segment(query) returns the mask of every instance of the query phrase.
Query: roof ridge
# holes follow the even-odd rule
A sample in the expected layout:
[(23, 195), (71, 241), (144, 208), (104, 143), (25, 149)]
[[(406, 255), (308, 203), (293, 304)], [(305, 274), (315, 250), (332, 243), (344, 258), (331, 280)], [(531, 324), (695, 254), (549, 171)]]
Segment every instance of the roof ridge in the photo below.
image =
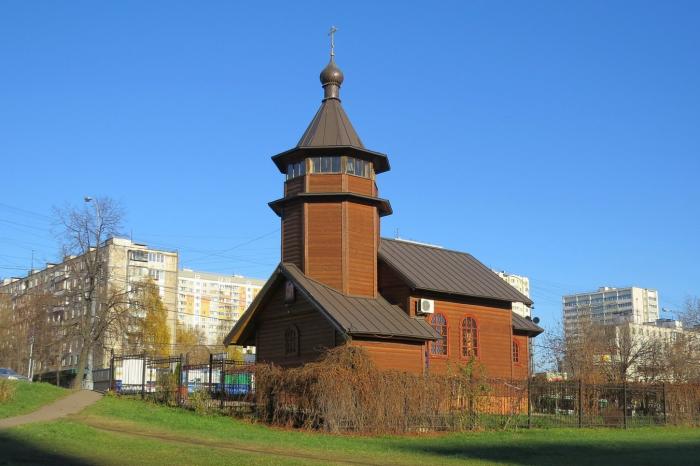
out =
[(383, 241), (387, 241), (391, 242), (404, 244), (413, 246), (433, 249), (441, 251), (450, 252), (468, 256), (470, 257), (474, 257), (471, 253), (467, 252), (435, 245), (420, 243), (414, 241), (391, 238), (381, 237), (380, 239)]

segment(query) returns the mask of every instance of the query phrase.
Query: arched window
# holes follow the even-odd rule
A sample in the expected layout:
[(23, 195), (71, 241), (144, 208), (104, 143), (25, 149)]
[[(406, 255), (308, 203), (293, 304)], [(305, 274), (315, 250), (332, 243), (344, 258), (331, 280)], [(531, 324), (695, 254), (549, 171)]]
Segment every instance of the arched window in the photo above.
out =
[(296, 326), (293, 325), (288, 327), (285, 331), (284, 337), (285, 349), (285, 355), (289, 356), (292, 355), (298, 355), (299, 351), (299, 334), (298, 330)]
[(512, 344), (512, 361), (515, 363), (519, 363), (519, 356), (520, 350), (518, 342), (514, 340)]
[(448, 353), (448, 338), (447, 321), (444, 315), (437, 313), (431, 317), (430, 323), (440, 337), (439, 339), (431, 342), (430, 345), (430, 349), (431, 355), (440, 356), (446, 356)]
[(478, 334), (477, 323), (475, 319), (471, 317), (465, 317), (461, 323), (461, 355), (466, 358), (478, 356)]

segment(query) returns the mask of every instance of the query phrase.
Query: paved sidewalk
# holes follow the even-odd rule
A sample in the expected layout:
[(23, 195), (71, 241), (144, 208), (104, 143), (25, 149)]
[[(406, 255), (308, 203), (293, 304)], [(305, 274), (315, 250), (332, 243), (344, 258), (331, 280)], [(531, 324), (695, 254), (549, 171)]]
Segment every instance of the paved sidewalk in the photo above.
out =
[(88, 406), (99, 400), (103, 396), (99, 393), (87, 390), (82, 390), (70, 394), (58, 400), (51, 404), (46, 405), (31, 413), (4, 419), (0, 419), (0, 429), (13, 427), (25, 424), (36, 422), (50, 421), (72, 414), (78, 413)]

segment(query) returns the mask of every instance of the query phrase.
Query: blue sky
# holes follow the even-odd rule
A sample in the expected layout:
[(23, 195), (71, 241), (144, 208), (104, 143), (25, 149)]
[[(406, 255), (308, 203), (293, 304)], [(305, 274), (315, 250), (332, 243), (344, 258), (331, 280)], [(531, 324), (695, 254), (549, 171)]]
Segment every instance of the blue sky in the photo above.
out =
[(294, 146), (321, 102), (318, 74), (328, 59), (327, 27), (337, 24), (336, 58), (346, 77), (341, 93), (344, 106), (367, 148), (388, 153), (393, 169), (377, 178), (382, 195), (392, 201), (394, 215), (383, 219), (382, 232), (470, 252), (491, 267), (531, 276), (535, 311), (547, 326), (559, 319), (561, 294), (611, 285), (659, 288), (663, 306), (678, 310), (687, 295), (700, 295), (700, 156), (700, 5), (696, 2), (381, 2), (97, 2), (41, 2), (7, 1), (0, 6), (0, 276), (20, 275), (30, 264), (33, 249), (37, 264), (56, 258), (57, 242), (49, 231), (52, 205), (80, 204), (84, 195), (115, 197), (128, 211), (125, 231), (140, 242), (181, 251), (181, 266), (266, 278), (279, 260), (279, 221), (266, 204), (282, 195), (283, 179), (268, 157)]

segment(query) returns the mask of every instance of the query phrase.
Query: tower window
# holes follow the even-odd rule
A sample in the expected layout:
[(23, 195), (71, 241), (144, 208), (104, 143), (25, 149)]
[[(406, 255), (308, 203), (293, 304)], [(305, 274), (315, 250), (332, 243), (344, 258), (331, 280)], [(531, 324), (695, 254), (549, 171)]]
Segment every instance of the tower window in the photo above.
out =
[(368, 178), (372, 178), (372, 166), (371, 162), (353, 157), (327, 156), (315, 157), (310, 158), (310, 162), (309, 169), (310, 173), (343, 173)]
[(306, 162), (307, 161), (303, 160), (298, 162), (289, 164), (287, 168), (288, 169), (287, 174), (287, 180), (289, 180), (306, 174)]
[(346, 173), (367, 178), (370, 178), (370, 163), (364, 160), (359, 159), (351, 157), (346, 157)]
[(519, 363), (520, 361), (519, 355), (520, 353), (519, 349), (520, 350), (518, 342), (514, 340), (512, 344), (512, 361), (515, 363)]

